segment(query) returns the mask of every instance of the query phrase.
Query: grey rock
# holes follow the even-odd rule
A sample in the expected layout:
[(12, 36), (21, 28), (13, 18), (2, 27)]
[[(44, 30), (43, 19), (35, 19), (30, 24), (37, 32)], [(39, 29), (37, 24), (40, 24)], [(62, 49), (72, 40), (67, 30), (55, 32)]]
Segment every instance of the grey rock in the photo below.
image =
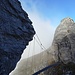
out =
[(29, 40), (30, 42), (33, 38), (34, 33), (35, 34), (34, 28), (33, 28), (31, 20), (28, 18), (28, 14), (23, 10), (19, 1), (17, 0), (0, 0), (0, 75), (9, 75), (10, 72), (15, 68), (18, 61), (20, 60), (21, 56), (21, 55), (26, 47), (27, 44), (28, 46)]
[(52, 45), (54, 49), (53, 49), (55, 53), (54, 57), (55, 55), (55, 60), (58, 61), (60, 60), (61, 61), (66, 64), (70, 62), (71, 62), (75, 63), (75, 45), (74, 47), (75, 43), (75, 25), (74, 21), (70, 18), (66, 18), (62, 20), (60, 24), (57, 28), (55, 32), (53, 43)]
[(58, 65), (55, 67), (53, 67), (49, 69), (46, 71), (45, 70), (45, 75), (75, 75), (75, 25), (74, 21), (70, 18), (64, 18), (61, 22), (60, 24), (57, 28), (55, 32), (54, 38), (51, 48), (52, 51), (48, 51), (53, 54), (53, 59), (54, 57), (55, 62), (60, 62), (60, 65)]

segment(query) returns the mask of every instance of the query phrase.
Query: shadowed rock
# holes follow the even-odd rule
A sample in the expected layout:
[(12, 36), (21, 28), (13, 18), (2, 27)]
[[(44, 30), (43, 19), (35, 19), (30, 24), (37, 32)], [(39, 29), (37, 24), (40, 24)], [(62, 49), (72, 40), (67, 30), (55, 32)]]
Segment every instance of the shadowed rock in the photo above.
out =
[(30, 19), (28, 18), (28, 14), (23, 10), (19, 1), (17, 0), (0, 0), (0, 75), (9, 75), (9, 74), (15, 67), (18, 61), (20, 60), (21, 56), (21, 55), (26, 47), (27, 44), (28, 46), (28, 42), (32, 40), (33, 38), (33, 34), (34, 36), (35, 32), (32, 25), (31, 25), (32, 23)]

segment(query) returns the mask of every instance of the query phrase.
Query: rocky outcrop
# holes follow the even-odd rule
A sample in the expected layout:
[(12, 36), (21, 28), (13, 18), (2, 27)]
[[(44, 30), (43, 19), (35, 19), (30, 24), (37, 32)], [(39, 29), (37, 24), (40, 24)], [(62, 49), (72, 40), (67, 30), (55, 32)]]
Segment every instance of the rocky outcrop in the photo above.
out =
[(66, 18), (62, 20), (60, 24), (57, 28), (55, 32), (54, 39), (52, 46), (53, 46), (53, 50), (55, 51), (55, 55), (53, 56), (55, 56), (55, 60), (58, 61), (60, 60), (61, 61), (66, 64), (70, 62), (71, 62), (75, 63), (75, 25), (74, 21), (70, 18)]
[(9, 75), (9, 74), (15, 67), (18, 61), (20, 60), (21, 56), (21, 55), (26, 47), (27, 44), (28, 46), (28, 42), (32, 40), (33, 38), (33, 34), (34, 36), (35, 32), (33, 28), (31, 20), (28, 18), (28, 14), (23, 10), (19, 1), (17, 0), (0, 0), (0, 75)]
[(60, 63), (61, 64), (57, 66), (52, 68), (45, 72), (47, 73), (44, 74), (51, 75), (75, 75), (75, 25), (74, 21), (70, 18), (64, 18), (61, 22), (60, 24), (57, 28), (55, 32), (54, 39), (52, 45), (53, 54), (55, 55), (53, 55), (56, 63), (58, 60)]

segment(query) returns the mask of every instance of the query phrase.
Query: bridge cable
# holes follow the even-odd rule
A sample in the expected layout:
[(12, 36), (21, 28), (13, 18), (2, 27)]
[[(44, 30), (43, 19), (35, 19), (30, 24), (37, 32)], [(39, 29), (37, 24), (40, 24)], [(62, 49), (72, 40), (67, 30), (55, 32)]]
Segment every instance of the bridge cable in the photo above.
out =
[[(41, 48), (41, 49), (46, 50), (46, 49), (42, 44), (37, 34), (36, 35), (39, 41), (38, 43), (37, 39), (35, 39)], [(49, 68), (48, 64), (47, 66), (48, 67), (45, 67), (37, 72), (33, 74), (35, 75), (40, 73)], [(47, 62), (48, 63), (48, 59)]]
[[(41, 42), (37, 34), (36, 33), (36, 37), (33, 37), (33, 45), (32, 58), (32, 66), (31, 67), (32, 69), (31, 70), (33, 74), (33, 70), (32, 70), (34, 66), (34, 56), (33, 56), (35, 52), (35, 40), (43, 51), (44, 50), (46, 49)], [(29, 48), (28, 57), (29, 59), (30, 48), (31, 44), (30, 42)], [(40, 61), (41, 59), (41, 54), (40, 56)], [(28, 59), (27, 60), (27, 65), (28, 63)], [(36, 38), (37, 38), (37, 39), (36, 40)], [(41, 51), (40, 50), (40, 52), (41, 52)], [(42, 53), (42, 55), (43, 55), (43, 54)]]
[(35, 55), (35, 37), (33, 37), (33, 44), (32, 56), (32, 68), (31, 66), (32, 70), (31, 68), (33, 74), (34, 68), (34, 56), (33, 55)]
[[(40, 43), (43, 48), (42, 57), (43, 55), (45, 50), (47, 50), (41, 42), (37, 34), (36, 35)], [(48, 63), (48, 60), (45, 61)], [(43, 60), (42, 59), (42, 61), (43, 61)]]
[(37, 34), (35, 34), (40, 43), (41, 46), (46, 50), (46, 49), (42, 43), (41, 42)]
[[(35, 40), (37, 44), (38, 44), (41, 49), (40, 50), (40, 54), (42, 49), (43, 51), (43, 48), (39, 42), (36, 38), (35, 36)], [(42, 59), (41, 55), (41, 53), (39, 57), (40, 59), (39, 63), (41, 64), (41, 57)], [(36, 68), (37, 68), (37, 67), (36, 66)]]
[(30, 41), (28, 48), (28, 54), (26, 60), (27, 60), (26, 63), (26, 74), (28, 70), (29, 61), (28, 63), (29, 60), (28, 60), (30, 52), (31, 43)]
[[(37, 39), (35, 38), (36, 41), (39, 45), (43, 51), (43, 52), (40, 51), (40, 53), (42, 53), (42, 54), (40, 54), (40, 60), (41, 62), (40, 62), (40, 65), (41, 65), (41, 63), (43, 63), (43, 57), (42, 57), (44, 53), (44, 50), (46, 50), (46, 49), (41, 42), (37, 34), (36, 34)], [(42, 67), (40, 67), (42, 69)], [(38, 39), (38, 40), (37, 39)], [(39, 41), (39, 42), (38, 41)], [(42, 58), (42, 59), (41, 59)], [(48, 60), (47, 60), (48, 61)]]

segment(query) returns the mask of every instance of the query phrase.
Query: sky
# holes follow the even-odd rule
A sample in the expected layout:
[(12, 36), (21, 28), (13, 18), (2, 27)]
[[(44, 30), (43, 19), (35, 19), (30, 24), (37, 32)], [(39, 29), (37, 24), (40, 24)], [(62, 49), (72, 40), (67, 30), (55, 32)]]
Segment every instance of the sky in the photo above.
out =
[[(75, 15), (74, 17), (75, 11), (75, 0), (19, 0), (21, 3), (22, 8), (27, 12), (29, 17), (33, 23), (34, 24), (32, 24), (34, 28), (42, 43), (46, 48), (46, 49), (50, 47), (51, 46), (54, 35), (55, 30), (60, 23), (60, 22), (63, 18), (68, 17), (73, 18), (71, 19), (75, 20)], [(32, 48), (33, 46), (33, 42), (34, 41), (30, 42), (32, 44), (31, 48), (30, 46), (29, 48), (30, 44), (27, 47), (24, 52), (22, 56), (22, 58), (24, 58), (28, 56), (28, 54), (29, 50), (28, 49), (30, 48), (31, 50), (30, 49), (30, 53), (29, 55), (32, 56), (33, 48)], [(36, 54), (40, 52), (40, 48), (36, 42), (36, 47), (35, 45), (36, 49), (35, 47), (36, 51), (33, 53)], [(37, 38), (36, 35), (35, 37)]]
[(61, 22), (59, 21), (65, 17), (70, 17), (74, 19), (75, 21), (74, 13), (75, 15), (75, 9), (74, 11), (75, 5), (75, 0), (20, 0), (24, 9), (28, 12), (30, 11), (35, 12), (35, 11), (39, 13), (41, 16), (42, 17), (46, 19), (50, 19), (50, 20), (52, 24), (52, 25), (56, 26)]

